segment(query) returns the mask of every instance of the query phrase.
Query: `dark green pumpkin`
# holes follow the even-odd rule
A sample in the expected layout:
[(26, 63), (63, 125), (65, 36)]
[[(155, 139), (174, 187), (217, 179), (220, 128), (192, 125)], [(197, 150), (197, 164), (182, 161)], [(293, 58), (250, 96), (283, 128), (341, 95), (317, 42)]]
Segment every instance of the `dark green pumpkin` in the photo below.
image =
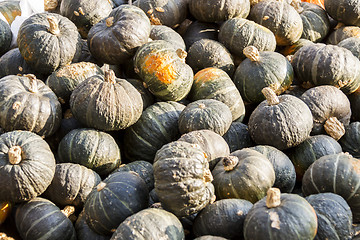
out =
[(130, 79), (125, 79), (129, 82), (138, 90), (141, 95), (141, 96), (143, 103), (143, 110), (155, 103), (155, 98), (151, 93), (145, 86), (144, 82), (138, 79), (128, 78)]
[(187, 47), (187, 49), (189, 49), (193, 43), (199, 40), (204, 39), (209, 39), (217, 41), (218, 37), (219, 25), (215, 23), (207, 23), (199, 21), (193, 21), (188, 27), (185, 32), (183, 36), (183, 38)]
[(279, 52), (283, 54), (285, 56), (292, 55), (296, 53), (300, 48), (308, 44), (312, 44), (314, 43), (309, 40), (300, 38), (298, 41), (291, 45), (285, 46), (284, 47), (279, 49)]
[(10, 47), (12, 40), (12, 33), (10, 27), (8, 23), (2, 20), (0, 20), (0, 33), (1, 31), (0, 40), (0, 56), (7, 52), (9, 49), (10, 51)]
[(248, 130), (248, 126), (246, 124), (239, 122), (236, 121), (232, 122), (230, 127), (228, 131), (223, 135), (223, 137), (228, 144), (230, 149), (230, 153), (240, 149), (254, 146), (255, 144), (252, 140), (250, 136), (250, 134)]
[(339, 140), (339, 142), (344, 152), (346, 152), (350, 153), (353, 157), (358, 158), (360, 158), (360, 136), (359, 132), (360, 128), (360, 122), (356, 121), (349, 124), (350, 125), (345, 128), (345, 133), (343, 137)]
[(254, 204), (246, 200), (242, 199), (222, 199), (215, 202), (206, 206), (196, 217), (194, 221), (193, 227), (194, 235), (197, 236), (210, 235), (223, 237), (227, 239), (243, 239), (243, 224), (247, 214)]
[(98, 234), (111, 235), (119, 225), (122, 222), (128, 217), (144, 209), (148, 206), (149, 196), (148, 188), (143, 179), (133, 172), (116, 172), (118, 173), (111, 174), (94, 188), (88, 196), (84, 208), (84, 212), (86, 216), (86, 221), (89, 227)]
[(79, 215), (77, 219), (75, 224), (75, 228), (76, 232), (77, 240), (109, 240), (110, 238), (110, 236), (98, 234), (91, 229), (86, 222), (86, 216), (83, 210)]
[(359, 186), (360, 176), (360, 160), (353, 158), (349, 153), (338, 153), (340, 154), (327, 155), (320, 158), (313, 163), (306, 171), (302, 180), (302, 191), (305, 196), (318, 193), (331, 192), (339, 195), (344, 198), (350, 207), (353, 215), (354, 222), (360, 222), (360, 190)]
[[(196, 73), (194, 77), (194, 81), (190, 92), (188, 98), (192, 101), (196, 101), (202, 99), (213, 99), (218, 100), (224, 103), (229, 107), (232, 114), (232, 121), (239, 119), (240, 122), (244, 118), (245, 114), (245, 106), (242, 100), (242, 98), (234, 83), (227, 73), (224, 71), (215, 67), (209, 67), (202, 70)], [(197, 44), (195, 43), (192, 47), (193, 47)]]
[(359, 6), (360, 2), (357, 0), (325, 0), (324, 3), (325, 9), (330, 16), (334, 19), (347, 25), (349, 25), (360, 26), (360, 10), (358, 6)]
[(351, 37), (359, 37), (360, 35), (360, 27), (356, 26), (339, 26), (341, 27), (336, 27), (329, 35), (326, 40), (326, 44), (329, 44), (336, 45), (343, 40), (344, 40)]
[(174, 141), (163, 146), (156, 154), (153, 166), (154, 170), (155, 190), (163, 208), (173, 213), (178, 217), (183, 217), (191, 215), (198, 212), (208, 204), (213, 202), (215, 199), (214, 188), (211, 182), (212, 178), (206, 154), (198, 145), (182, 141)]
[(28, 74), (30, 75), (21, 76), (9, 75), (0, 79), (0, 127), (6, 131), (19, 130), (25, 130), (34, 132), (41, 136), (51, 136), (59, 128), (62, 115), (61, 105), (53, 91), (40, 80), (36, 79), (34, 75)]
[(96, 59), (92, 56), (90, 51), (88, 47), (88, 44), (86, 39), (81, 39), (80, 44), (81, 45), (80, 49), (77, 53), (73, 59), (72, 63), (84, 62), (88, 62), (97, 63)]
[(316, 235), (315, 240), (328, 239), (352, 239), (353, 234), (352, 217), (352, 213), (349, 206), (345, 200), (340, 196), (336, 194), (332, 193), (320, 193), (311, 195), (305, 198), (312, 206), (317, 214), (318, 222), (317, 234)]
[(238, 198), (247, 200), (254, 203), (261, 199), (265, 196), (268, 189), (273, 186), (275, 179), (275, 174), (273, 166), (266, 156), (254, 150), (247, 148), (230, 153), (230, 155), (221, 159), (215, 167), (212, 172), (214, 179), (213, 183), (215, 188), (215, 192), (217, 199)]
[(166, 102), (158, 102), (145, 109), (140, 118), (136, 123), (125, 130), (124, 139), (124, 146), (125, 156), (132, 161), (137, 160), (145, 160), (151, 162), (153, 162), (156, 153), (163, 145), (180, 138), (180, 133), (178, 127), (178, 120), (180, 114), (185, 107), (184, 105), (173, 101)]
[(76, 233), (73, 225), (67, 215), (69, 213), (61, 211), (55, 204), (48, 200), (43, 198), (37, 197), (19, 206), (16, 210), (15, 220), (16, 222), (16, 227), (19, 233), (23, 240), (43, 239), (62, 240), (76, 240)]
[(170, 27), (169, 27), (165, 25), (151, 25), (151, 29), (149, 38), (152, 40), (164, 40), (169, 42), (173, 44), (175, 49), (176, 49), (180, 48), (185, 50), (186, 48), (185, 43), (183, 39), (180, 34)]
[(360, 38), (356, 37), (350, 37), (341, 41), (337, 44), (338, 46), (343, 47), (351, 51), (353, 55), (360, 59)]

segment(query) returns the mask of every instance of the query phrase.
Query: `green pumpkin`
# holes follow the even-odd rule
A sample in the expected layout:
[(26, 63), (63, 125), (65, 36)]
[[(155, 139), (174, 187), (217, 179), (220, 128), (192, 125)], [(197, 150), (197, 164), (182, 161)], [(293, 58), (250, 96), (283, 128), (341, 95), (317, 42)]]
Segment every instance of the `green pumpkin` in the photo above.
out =
[(360, 35), (360, 27), (356, 26), (338, 26), (340, 27), (336, 27), (329, 35), (326, 40), (326, 44), (329, 44), (336, 45), (341, 42), (341, 41), (351, 37), (359, 37)]
[(10, 48), (11, 43), (12, 39), (12, 33), (10, 27), (8, 23), (2, 20), (0, 20), (0, 33), (1, 31), (0, 40), (0, 56), (7, 52)]
[(360, 26), (360, 11), (358, 7), (359, 1), (357, 0), (325, 0), (324, 3), (325, 9), (332, 18), (347, 25)]
[(218, 37), (219, 25), (215, 23), (208, 23), (195, 20), (195, 21), (191, 22), (190, 24), (183, 35), (183, 38), (185, 42), (187, 48), (189, 50), (193, 43), (194, 43), (199, 40), (204, 39), (209, 39), (217, 41)]
[(360, 112), (356, 110), (359, 109), (360, 100), (359, 96), (360, 96), (360, 89), (358, 89), (359, 91), (355, 91), (355, 92), (349, 95), (348, 96), (350, 102), (351, 112), (351, 120), (354, 121), (360, 121)]
[(359, 133), (360, 127), (360, 122), (356, 121), (349, 124), (350, 125), (345, 128), (345, 133), (343, 137), (339, 140), (339, 142), (344, 152), (346, 152), (350, 153), (353, 157), (358, 158), (360, 158), (360, 147), (359, 149), (360, 137)]
[(239, 122), (235, 121), (233, 122), (232, 122), (229, 129), (223, 136), (223, 137), (228, 144), (228, 145), (230, 149), (230, 153), (240, 149), (254, 146), (255, 144), (252, 140), (249, 132), (248, 127), (246, 124)]
[(351, 51), (353, 55), (360, 59), (360, 38), (356, 37), (350, 37), (341, 41), (337, 44), (338, 46), (343, 47)]
[(77, 239), (78, 240), (90, 240), (88, 239), (97, 240), (109, 240), (110, 238), (110, 236), (109, 236), (98, 234), (91, 229), (86, 222), (86, 216), (83, 210), (79, 215), (75, 223), (75, 228)]
[(141, 95), (141, 96), (143, 103), (143, 110), (155, 103), (155, 97), (151, 93), (145, 86), (144, 82), (138, 79), (134, 79), (130, 78), (131, 79), (125, 79), (129, 82), (138, 90)]
[(184, 41), (180, 34), (170, 27), (169, 27), (165, 25), (151, 25), (151, 29), (149, 38), (152, 40), (164, 40), (169, 42), (173, 44), (175, 49), (177, 49), (182, 48), (182, 49), (186, 50), (186, 46)]

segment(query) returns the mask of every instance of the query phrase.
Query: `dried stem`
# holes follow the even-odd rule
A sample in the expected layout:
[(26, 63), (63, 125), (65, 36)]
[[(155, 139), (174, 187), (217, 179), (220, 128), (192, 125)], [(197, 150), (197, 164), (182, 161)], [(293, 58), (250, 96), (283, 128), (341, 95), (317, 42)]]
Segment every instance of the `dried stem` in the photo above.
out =
[(280, 189), (276, 188), (270, 188), (267, 192), (266, 202), (266, 206), (269, 208), (273, 208), (278, 207), (281, 203), (281, 194)]
[(10, 164), (15, 165), (19, 164), (22, 160), (22, 151), (20, 146), (13, 146), (9, 149), (8, 153), (8, 157), (9, 161)]
[(335, 117), (331, 117), (325, 122), (324, 127), (326, 133), (336, 140), (339, 140), (345, 133), (345, 128), (343, 124)]
[(238, 165), (239, 159), (237, 156), (227, 156), (222, 159), (225, 172), (226, 171), (231, 171)]
[(260, 58), (259, 52), (257, 48), (253, 46), (248, 46), (243, 49), (243, 54), (253, 62), (257, 62), (261, 59)]
[(60, 31), (57, 19), (53, 16), (48, 16), (47, 19), (50, 25), (49, 29), (48, 29), (50, 33), (52, 33), (54, 35), (59, 35), (60, 33)]
[(275, 92), (270, 87), (267, 87), (263, 88), (261, 92), (262, 92), (265, 97), (267, 101), (268, 105), (276, 105), (280, 103), (279, 99)]

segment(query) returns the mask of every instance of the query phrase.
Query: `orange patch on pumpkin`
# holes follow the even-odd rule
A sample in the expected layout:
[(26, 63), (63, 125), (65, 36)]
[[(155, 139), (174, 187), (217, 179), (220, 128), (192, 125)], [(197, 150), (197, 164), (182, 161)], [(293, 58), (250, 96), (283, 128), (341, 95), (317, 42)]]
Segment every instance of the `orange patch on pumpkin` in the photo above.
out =
[(152, 74), (156, 76), (159, 81), (166, 84), (171, 84), (176, 78), (176, 72), (173, 65), (171, 64), (171, 60), (168, 56), (158, 55), (154, 54), (147, 57), (144, 63), (145, 65), (145, 70), (148, 74)]
[(201, 70), (195, 74), (194, 79), (195, 82), (199, 81), (206, 82), (213, 79), (214, 77), (218, 77), (219, 75), (219, 70), (215, 68), (206, 68), (202, 70)]

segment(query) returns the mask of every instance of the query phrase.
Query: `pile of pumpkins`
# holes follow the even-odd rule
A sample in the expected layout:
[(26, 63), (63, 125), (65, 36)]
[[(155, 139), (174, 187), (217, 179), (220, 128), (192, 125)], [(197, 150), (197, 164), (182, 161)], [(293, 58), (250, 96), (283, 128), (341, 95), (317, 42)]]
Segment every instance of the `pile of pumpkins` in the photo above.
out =
[(282, 239), (353, 239), (358, 233), (357, 225), (360, 221), (360, 59), (360, 0), (325, 0), (321, 1), (279, 0), (80, 0), (45, 1), (47, 11), (32, 15), (23, 22), (19, 29), (15, 47), (10, 45), (13, 35), (8, 25), (19, 12), (19, 1), (0, 1), (0, 11), (9, 21), (0, 21), (0, 171), (0, 239), (59, 239), (64, 240), (113, 239), (208, 239), (243, 239), (247, 240)]

